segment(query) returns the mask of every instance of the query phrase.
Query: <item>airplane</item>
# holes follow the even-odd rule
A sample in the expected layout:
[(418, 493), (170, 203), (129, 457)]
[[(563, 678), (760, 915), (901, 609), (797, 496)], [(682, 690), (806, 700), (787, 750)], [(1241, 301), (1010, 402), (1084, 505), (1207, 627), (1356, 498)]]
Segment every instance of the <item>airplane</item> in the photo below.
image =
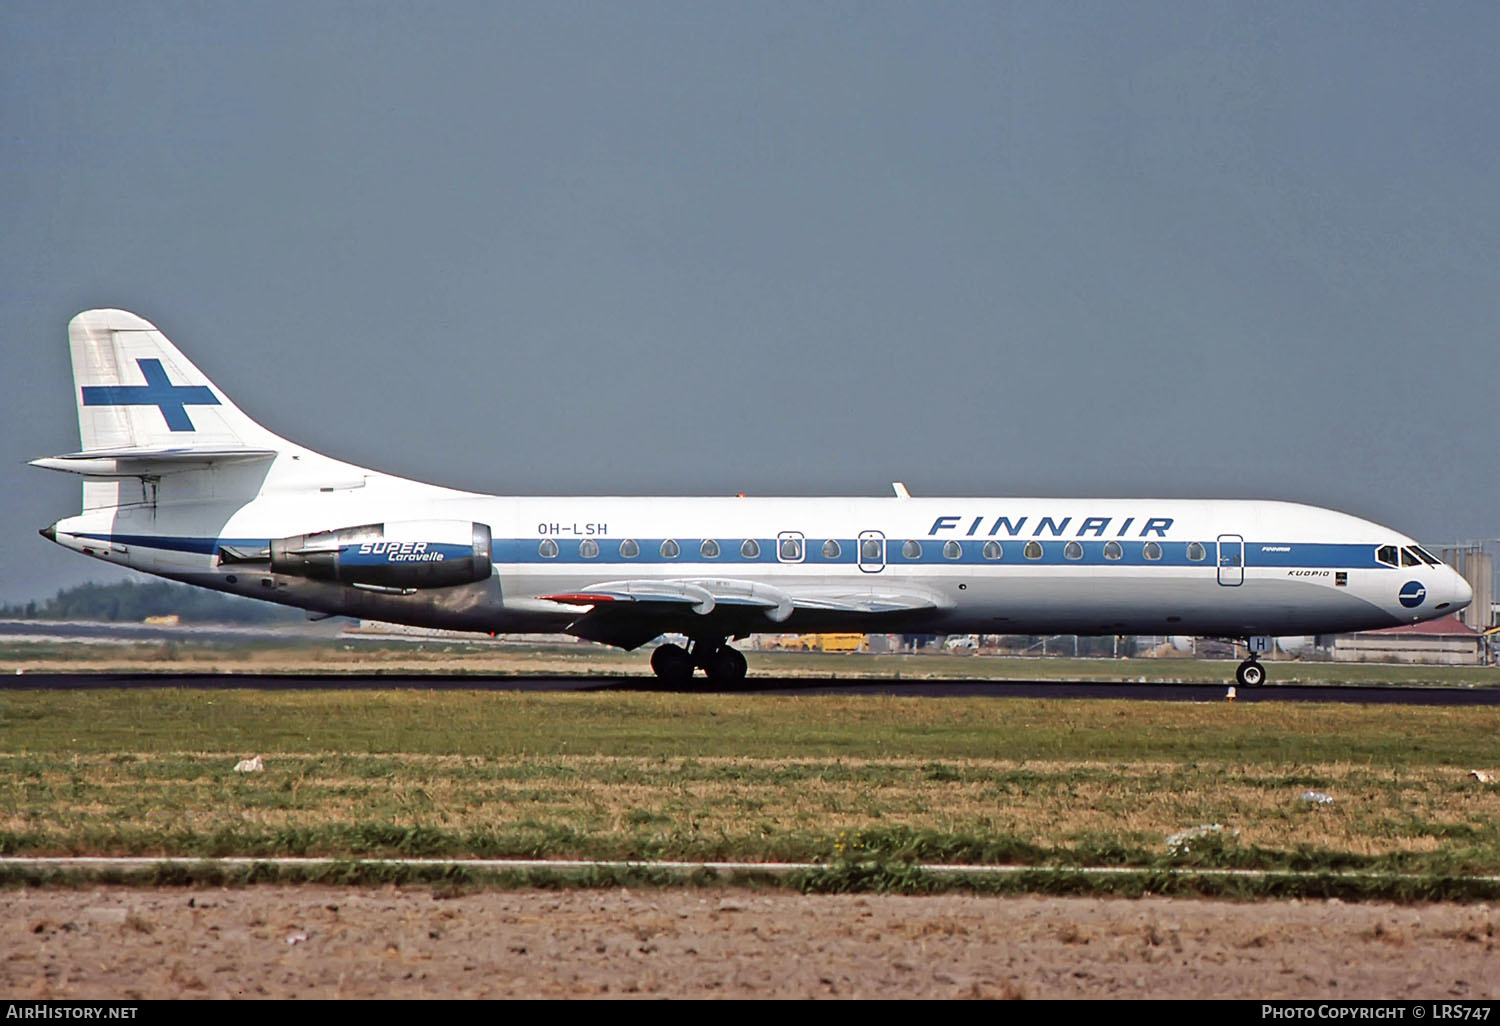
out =
[(1216, 637), (1245, 641), (1249, 655), (1235, 670), (1238, 684), (1253, 687), (1266, 680), (1261, 660), (1275, 636), (1343, 633), (1413, 623), (1458, 612), (1474, 597), (1465, 579), (1405, 534), (1342, 512), (1283, 501), (1149, 499), (915, 498), (898, 482), (888, 497), (792, 498), (502, 497), (420, 483), (339, 461), (285, 440), (249, 418), (150, 322), (124, 310), (83, 311), (68, 325), (82, 449), (30, 463), (83, 476), (82, 510), (40, 531), (45, 538), (84, 555), (176, 581), (333, 615), (481, 633), (561, 632), (631, 650), (670, 633), (689, 640), (656, 646), (649, 663), (662, 680), (683, 686), (701, 669), (711, 684), (731, 687), (746, 678), (746, 659), (731, 643), (757, 632), (870, 632), (916, 634), (1132, 634)]

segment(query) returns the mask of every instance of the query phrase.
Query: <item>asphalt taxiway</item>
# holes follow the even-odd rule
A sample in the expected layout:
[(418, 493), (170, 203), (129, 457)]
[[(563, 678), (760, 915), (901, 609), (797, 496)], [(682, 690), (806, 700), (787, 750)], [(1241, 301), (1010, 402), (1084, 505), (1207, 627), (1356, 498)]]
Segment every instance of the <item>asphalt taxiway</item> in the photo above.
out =
[[(838, 679), (752, 677), (734, 689), (716, 688), (703, 679), (684, 687), (665, 685), (650, 677), (393, 674), (39, 673), (0, 677), (0, 690), (17, 691), (158, 688), (162, 687), (213, 690), (250, 689), (284, 691), (355, 690), (471, 690), (501, 692), (661, 692), (782, 695), (858, 695), (939, 698), (1082, 698), (1156, 701), (1225, 702), (1228, 684), (1127, 682)], [(1433, 706), (1500, 706), (1500, 689), (1429, 686), (1312, 685), (1271, 683), (1256, 689), (1236, 688), (1237, 702), (1323, 702)]]

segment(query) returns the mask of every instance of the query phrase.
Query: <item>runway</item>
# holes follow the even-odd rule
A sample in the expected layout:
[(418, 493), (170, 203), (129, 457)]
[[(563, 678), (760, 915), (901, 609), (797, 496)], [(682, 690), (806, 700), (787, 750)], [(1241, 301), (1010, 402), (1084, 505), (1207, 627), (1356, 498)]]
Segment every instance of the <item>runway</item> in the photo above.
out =
[[(855, 695), (942, 698), (1047, 698), (1198, 702), (1224, 702), (1228, 691), (1225, 684), (1138, 682), (1021, 681), (834, 679), (753, 677), (734, 689), (716, 688), (701, 680), (696, 687), (667, 686), (649, 677), (429, 675), (129, 673), (30, 673), (0, 678), (0, 690), (15, 691), (169, 688), (212, 690), (250, 689), (280, 691), (359, 690), (470, 690), (500, 692), (641, 692), (766, 695), (770, 696)], [(1270, 684), (1257, 689), (1238, 688), (1236, 702), (1323, 702), (1428, 706), (1500, 706), (1500, 688)]]

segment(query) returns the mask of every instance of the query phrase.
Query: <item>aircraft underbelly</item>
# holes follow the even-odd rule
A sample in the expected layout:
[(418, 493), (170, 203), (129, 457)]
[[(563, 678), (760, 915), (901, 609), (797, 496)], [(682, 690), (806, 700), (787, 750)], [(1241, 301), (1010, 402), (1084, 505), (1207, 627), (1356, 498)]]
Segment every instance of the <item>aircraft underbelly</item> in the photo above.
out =
[[(879, 590), (927, 589), (943, 596), (936, 608), (857, 615), (798, 608), (785, 620), (775, 622), (756, 610), (728, 611), (719, 608), (705, 618), (683, 608), (663, 631), (688, 632), (695, 625), (723, 625), (725, 630), (766, 632), (850, 629), (871, 632), (906, 632), (1138, 634), (1254, 634), (1331, 633), (1395, 625), (1398, 620), (1355, 592), (1278, 576), (1261, 577), (1252, 569), (1239, 587), (1222, 587), (1212, 575), (1180, 576), (1118, 572), (1106, 575), (970, 575), (961, 580), (884, 574), (855, 579), (852, 586)], [(562, 569), (538, 574), (531, 566), (496, 567), (504, 579), (508, 607), (540, 614), (551, 605), (529, 597), (584, 589), (597, 580), (624, 571), (618, 567), (599, 568), (585, 577)], [(851, 583), (848, 575), (798, 575), (786, 578), (769, 575), (761, 578), (789, 591)]]

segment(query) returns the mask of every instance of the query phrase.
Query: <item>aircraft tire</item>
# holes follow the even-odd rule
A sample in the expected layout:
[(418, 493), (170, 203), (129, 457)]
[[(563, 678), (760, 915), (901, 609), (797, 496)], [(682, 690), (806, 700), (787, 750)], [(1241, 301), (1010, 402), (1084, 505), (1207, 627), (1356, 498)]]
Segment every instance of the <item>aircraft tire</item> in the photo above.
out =
[(711, 655), (706, 662), (704, 669), (710, 681), (718, 685), (733, 686), (742, 683), (745, 679), (748, 667), (745, 656), (737, 650), (728, 646), (722, 646)]
[(652, 670), (658, 678), (667, 683), (676, 684), (685, 684), (691, 679), (694, 669), (692, 657), (686, 650), (676, 644), (664, 644), (655, 649), (650, 660)]
[(1264, 682), (1266, 675), (1264, 668), (1257, 660), (1248, 659), (1239, 664), (1236, 671), (1236, 680), (1239, 685), (1250, 688), (1260, 687)]

